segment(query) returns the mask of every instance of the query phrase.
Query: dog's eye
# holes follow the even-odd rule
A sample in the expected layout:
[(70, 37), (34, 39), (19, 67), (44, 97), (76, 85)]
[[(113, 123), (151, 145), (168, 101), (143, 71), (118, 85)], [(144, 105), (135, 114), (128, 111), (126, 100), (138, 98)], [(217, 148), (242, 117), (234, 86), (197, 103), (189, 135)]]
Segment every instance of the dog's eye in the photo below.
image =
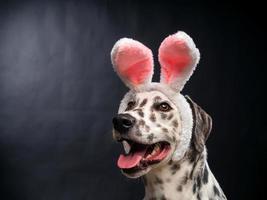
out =
[(131, 101), (129, 102), (128, 102), (126, 110), (130, 110), (135, 106), (136, 102), (135, 101)]
[(158, 110), (165, 112), (170, 111), (172, 109), (170, 105), (168, 103), (164, 102), (162, 103), (160, 103), (157, 107)]

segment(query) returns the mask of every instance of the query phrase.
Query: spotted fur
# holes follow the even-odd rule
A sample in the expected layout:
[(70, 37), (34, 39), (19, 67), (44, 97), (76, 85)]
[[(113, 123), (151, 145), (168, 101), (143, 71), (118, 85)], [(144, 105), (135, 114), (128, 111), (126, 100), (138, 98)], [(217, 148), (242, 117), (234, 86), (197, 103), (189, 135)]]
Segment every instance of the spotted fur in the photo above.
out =
[[(173, 161), (170, 156), (168, 163), (162, 164), (158, 168), (158, 170), (148, 173), (144, 175), (144, 182), (146, 190), (145, 200), (152, 199), (162, 199), (162, 197), (168, 200), (176, 199), (176, 197), (182, 197), (179, 199), (188, 199), (193, 200), (204, 199), (207, 197), (217, 199), (225, 199), (225, 196), (216, 180), (210, 170), (206, 161), (206, 150), (204, 149), (200, 152), (197, 150), (195, 145), (197, 138), (193, 137), (191, 141), (191, 145), (188, 149), (183, 158), (178, 161)], [(150, 91), (148, 92), (134, 93), (136, 94), (129, 97), (127, 95), (123, 101), (134, 101), (138, 98), (141, 103), (131, 110), (120, 108), (121, 112), (130, 114), (132, 116), (137, 120), (136, 125), (133, 129), (134, 134), (128, 134), (132, 139), (148, 143), (152, 143), (157, 141), (166, 140), (173, 144), (173, 148), (179, 148), (179, 142), (182, 136), (178, 134), (181, 127), (181, 117), (179, 114), (179, 110), (175, 104), (166, 96), (158, 91)], [(168, 102), (172, 108), (168, 113), (161, 112), (156, 110), (154, 104), (163, 101)], [(191, 101), (192, 106), (196, 105), (189, 97), (186, 101)]]

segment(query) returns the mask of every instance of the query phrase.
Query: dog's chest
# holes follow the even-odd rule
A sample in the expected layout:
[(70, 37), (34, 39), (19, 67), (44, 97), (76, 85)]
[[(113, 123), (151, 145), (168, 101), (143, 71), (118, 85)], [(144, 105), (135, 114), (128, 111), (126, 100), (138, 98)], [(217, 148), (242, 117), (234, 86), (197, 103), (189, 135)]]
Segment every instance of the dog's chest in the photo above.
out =
[(205, 200), (209, 200), (209, 198), (216, 197), (216, 193), (214, 193), (214, 186), (219, 187), (211, 172), (207, 166), (206, 170), (208, 175), (205, 177), (201, 175), (201, 173), (196, 173), (200, 175), (196, 177), (194, 172), (192, 175), (192, 166), (188, 161), (182, 165), (176, 164), (169, 165), (169, 166), (150, 174), (145, 177), (145, 185), (146, 195), (144, 200), (149, 200), (153, 199), (155, 200), (159, 199), (166, 200), (200, 200), (198, 199)]

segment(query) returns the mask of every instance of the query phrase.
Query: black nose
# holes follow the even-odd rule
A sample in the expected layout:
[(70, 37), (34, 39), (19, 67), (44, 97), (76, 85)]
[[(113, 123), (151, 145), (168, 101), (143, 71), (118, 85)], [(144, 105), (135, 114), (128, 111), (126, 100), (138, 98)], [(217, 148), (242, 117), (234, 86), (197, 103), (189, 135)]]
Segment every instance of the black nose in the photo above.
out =
[(117, 115), (117, 116), (113, 118), (113, 125), (114, 129), (121, 133), (126, 133), (130, 128), (134, 126), (136, 120), (135, 119), (135, 118), (128, 114), (121, 114)]

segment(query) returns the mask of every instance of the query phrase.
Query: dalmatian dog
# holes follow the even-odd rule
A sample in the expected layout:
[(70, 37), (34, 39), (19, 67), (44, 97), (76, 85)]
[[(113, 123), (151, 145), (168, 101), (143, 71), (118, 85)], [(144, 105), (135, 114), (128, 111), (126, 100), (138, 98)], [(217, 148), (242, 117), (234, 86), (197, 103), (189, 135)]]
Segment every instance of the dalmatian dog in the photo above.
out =
[(164, 39), (159, 48), (158, 57), (161, 68), (161, 72), (160, 83), (152, 82), (153, 68), (153, 58), (151, 50), (141, 43), (135, 40), (127, 38), (123, 38), (116, 42), (111, 52), (111, 58), (114, 69), (125, 85), (129, 87), (130, 91), (124, 96), (119, 107), (118, 115), (113, 118), (113, 138), (117, 141), (121, 143), (124, 149), (122, 154), (118, 158), (117, 164), (124, 175), (130, 178), (135, 178), (142, 177), (145, 188), (145, 195), (144, 200), (215, 200), (226, 199), (225, 195), (217, 182), (210, 169), (207, 162), (207, 151), (205, 147), (205, 143), (211, 131), (212, 121), (210, 116), (199, 106), (187, 96), (184, 96), (180, 93), (188, 79), (189, 79), (200, 59), (200, 54), (193, 41), (186, 33), (180, 31), (175, 34), (171, 35)]

